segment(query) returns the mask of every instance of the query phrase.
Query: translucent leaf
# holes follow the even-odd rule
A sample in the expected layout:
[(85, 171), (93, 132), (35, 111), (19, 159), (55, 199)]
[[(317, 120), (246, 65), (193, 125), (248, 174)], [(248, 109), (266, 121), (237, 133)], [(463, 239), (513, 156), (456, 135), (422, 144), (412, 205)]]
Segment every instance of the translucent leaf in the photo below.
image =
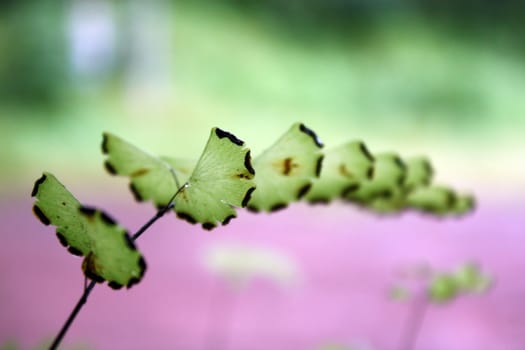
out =
[(433, 169), (430, 162), (427, 158), (423, 157), (413, 157), (405, 160), (406, 168), (406, 177), (404, 183), (404, 189), (408, 192), (418, 187), (424, 186), (428, 186), (431, 182), (433, 175)]
[(324, 156), (321, 174), (320, 178), (315, 180), (311, 189), (306, 195), (306, 199), (311, 202), (328, 202), (334, 199), (345, 195), (356, 190), (364, 179), (370, 179), (373, 174), (373, 165), (374, 159), (362, 141), (353, 141), (332, 149), (325, 151)]
[(396, 285), (392, 287), (391, 287), (389, 291), (389, 295), (390, 299), (403, 302), (409, 300), (411, 296), (410, 290), (406, 287), (400, 285)]
[(234, 135), (217, 128), (213, 128), (206, 146), (192, 174), (175, 199), (175, 209), (178, 216), (192, 223), (198, 222), (203, 224), (204, 229), (212, 229), (218, 223), (227, 224), (236, 214), (233, 207), (244, 207), (248, 202), (252, 193), (255, 189), (253, 180), (255, 172), (251, 164), (250, 150), (244, 147), (244, 142), (238, 139)]
[(384, 153), (376, 156), (373, 174), (372, 178), (364, 180), (359, 187), (352, 192), (347, 193), (345, 198), (349, 200), (370, 208), (383, 212), (396, 211), (400, 209), (404, 206), (404, 199), (403, 186), (406, 174), (406, 166), (397, 154), (389, 153)]
[[(105, 166), (114, 174), (129, 176), (131, 180), (131, 188), (138, 200), (151, 200), (158, 206), (165, 206), (177, 191), (174, 209), (179, 217), (191, 223), (201, 223), (204, 229), (213, 229), (218, 223), (227, 224), (236, 214), (234, 207), (245, 207), (255, 187), (253, 179), (255, 173), (251, 163), (250, 150), (244, 146), (244, 142), (229, 133), (218, 128), (213, 128), (204, 150), (198, 162), (170, 157), (157, 157), (150, 155), (125, 141), (109, 134), (104, 134), (103, 151), (109, 155)], [(179, 179), (183, 179), (185, 183), (179, 187)]]
[(389, 213), (398, 212), (406, 208), (406, 196), (412, 191), (420, 187), (429, 185), (432, 179), (433, 174), (433, 170), (429, 161), (423, 157), (414, 157), (403, 161), (406, 170), (404, 180), (397, 189), (391, 192), (390, 196), (381, 197), (373, 200), (368, 206), (378, 212), (385, 213)]
[(176, 173), (186, 174), (187, 168), (187, 162), (184, 162), (179, 169), (175, 165), (177, 164), (175, 159), (169, 159), (169, 162), (149, 154), (141, 150), (120, 138), (109, 133), (103, 133), (102, 152), (108, 156), (105, 162), (106, 169), (112, 174), (124, 175), (130, 177), (130, 188), (135, 197), (139, 201), (147, 201), (151, 200), (157, 207), (162, 207), (166, 206), (173, 195), (180, 186), (176, 177)]
[(300, 123), (296, 123), (280, 138), (270, 147), (260, 155), (254, 159), (254, 166), (257, 171), (257, 175), (255, 179), (257, 189), (254, 193), (249, 203), (248, 208), (253, 211), (273, 211), (284, 208), (291, 202), (301, 199), (309, 190), (312, 185), (312, 181), (320, 175), (323, 156), (321, 152), (322, 144), (314, 132)]
[(469, 195), (457, 195), (456, 194), (454, 203), (450, 211), (453, 214), (458, 215), (462, 215), (471, 212), (475, 207), (475, 200), (473, 196)]
[(406, 200), (407, 206), (421, 211), (437, 215), (444, 215), (448, 213), (453, 209), (456, 202), (456, 194), (449, 188), (442, 186), (432, 186), (428, 187), (421, 187), (408, 194)]
[(44, 173), (42, 177), (36, 181), (32, 194), (36, 199), (33, 210), (42, 223), (46, 225), (52, 224), (57, 227), (56, 234), (61, 244), (68, 248), (69, 252), (75, 255), (85, 256), (82, 266), (86, 276), (98, 282), (108, 281), (109, 286), (116, 289), (125, 286), (129, 287), (139, 282), (143, 275), (146, 267), (143, 257), (137, 250), (128, 233), (106, 214), (98, 209), (82, 206), (64, 186), (50, 173)]
[(280, 251), (264, 247), (243, 244), (221, 243), (223, 244), (211, 246), (206, 252), (205, 261), (206, 266), (209, 270), (227, 280), (231, 285), (239, 288), (245, 287), (248, 282), (256, 278), (262, 277), (284, 286), (290, 284), (298, 279), (299, 271), (293, 259)]
[(488, 276), (482, 273), (477, 265), (473, 264), (465, 264), (458, 269), (454, 274), (454, 277), (459, 288), (460, 288), (464, 291), (469, 292), (481, 293), (487, 290), (490, 286), (493, 280)]
[(428, 293), (430, 300), (439, 303), (444, 303), (452, 300), (458, 293), (458, 289), (455, 278), (453, 276), (446, 274), (442, 274), (434, 277), (429, 286)]

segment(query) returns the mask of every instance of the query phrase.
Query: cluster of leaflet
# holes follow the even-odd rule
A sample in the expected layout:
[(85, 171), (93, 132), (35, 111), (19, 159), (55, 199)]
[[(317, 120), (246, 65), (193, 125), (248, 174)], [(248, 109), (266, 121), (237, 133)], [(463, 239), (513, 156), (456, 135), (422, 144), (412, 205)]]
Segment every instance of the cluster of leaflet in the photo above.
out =
[[(394, 153), (371, 154), (362, 141), (353, 141), (324, 151), (323, 144), (314, 132), (303, 124), (296, 123), (263, 153), (253, 158), (244, 142), (232, 134), (214, 127), (201, 156), (198, 160), (151, 155), (117, 136), (107, 133), (103, 134), (102, 151), (106, 156), (105, 167), (111, 174), (129, 177), (131, 191), (138, 201), (150, 201), (159, 209), (172, 207), (178, 217), (194, 224), (198, 223), (208, 230), (227, 224), (236, 216), (236, 208), (245, 207), (254, 212), (264, 211), (270, 212), (285, 208), (291, 203), (302, 200), (312, 203), (327, 203), (337, 199), (380, 213), (395, 213), (410, 209), (440, 216), (450, 214), (461, 215), (473, 209), (474, 201), (470, 195), (460, 195), (450, 188), (432, 184), (432, 167), (426, 158), (412, 158), (404, 160)], [(50, 173), (46, 173), (36, 182), (32, 195), (37, 198), (32, 210), (44, 224), (56, 226), (58, 239), (72, 254), (84, 256), (83, 269), (87, 277), (98, 282), (107, 281), (112, 288), (128, 287), (140, 281), (145, 271), (145, 262), (128, 233), (102, 210), (84, 206)]]

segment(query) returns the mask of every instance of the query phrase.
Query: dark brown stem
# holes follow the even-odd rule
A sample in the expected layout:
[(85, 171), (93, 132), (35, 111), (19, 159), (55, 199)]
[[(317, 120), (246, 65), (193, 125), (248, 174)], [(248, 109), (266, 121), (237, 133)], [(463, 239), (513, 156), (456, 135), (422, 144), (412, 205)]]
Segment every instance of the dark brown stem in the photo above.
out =
[(426, 312), (429, 305), (426, 295), (422, 295), (421, 297), (415, 299), (411, 309), (404, 326), (403, 333), (401, 338), (399, 350), (414, 350), (418, 335), (420, 333)]
[(96, 285), (96, 281), (91, 281), (87, 287), (85, 288), (83, 293), (76, 305), (58, 334), (49, 348), (51, 350), (57, 349), (60, 343), (67, 332), (70, 326), (83, 306), (87, 301), (88, 296)]
[[(86, 304), (88, 297), (95, 286), (97, 282), (91, 281), (88, 285), (84, 284), (85, 287), (82, 295), (74, 308), (49, 348), (49, 350), (53, 350), (57, 349), (77, 315), (85, 304)], [(173, 196), (170, 200), (169, 204), (157, 211), (157, 213), (136, 232), (132, 237), (133, 241), (139, 238), (144, 232), (167, 212), (174, 207), (174, 199), (176, 195), (180, 190), (180, 188)]]

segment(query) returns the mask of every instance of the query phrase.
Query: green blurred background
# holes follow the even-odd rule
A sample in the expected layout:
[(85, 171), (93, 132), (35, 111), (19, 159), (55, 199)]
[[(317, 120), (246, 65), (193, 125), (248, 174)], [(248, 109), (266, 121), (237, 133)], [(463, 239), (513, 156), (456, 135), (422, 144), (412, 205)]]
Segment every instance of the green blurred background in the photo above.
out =
[(465, 186), (475, 181), (495, 188), (494, 194), (523, 192), (524, 177), (525, 73), (524, 17), (521, 4), (515, 1), (429, 1), (403, 0), (349, 1), (334, 0), (283, 1), (275, 0), (171, 1), (11, 1), (0, 3), (0, 114), (2, 178), (17, 179), (18, 187), (3, 180), (2, 191), (25, 189), (44, 168), (67, 177), (104, 181), (99, 150), (102, 131), (109, 130), (156, 154), (198, 156), (212, 126), (219, 126), (236, 134), (257, 152), (269, 144), (293, 122), (302, 121), (316, 131), (329, 147), (352, 138), (364, 139), (373, 152), (395, 149), (406, 155), (425, 153), (435, 160), (439, 179)]

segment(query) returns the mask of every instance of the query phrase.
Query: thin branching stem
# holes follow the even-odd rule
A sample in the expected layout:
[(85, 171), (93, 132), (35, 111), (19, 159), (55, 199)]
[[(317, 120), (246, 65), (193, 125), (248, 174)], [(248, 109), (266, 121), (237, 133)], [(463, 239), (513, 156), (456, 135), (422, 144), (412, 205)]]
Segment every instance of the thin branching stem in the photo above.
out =
[[(55, 338), (53, 342), (49, 348), (49, 350), (53, 350), (57, 349), (77, 315), (86, 303), (89, 296), (91, 292), (96, 285), (96, 281), (91, 281), (88, 286), (84, 285), (84, 290), (82, 295), (59, 332)], [(149, 220), (131, 237), (134, 242), (137, 239), (152, 225), (165, 214), (175, 206), (174, 200), (177, 194), (181, 191), (184, 186), (181, 186), (177, 191), (171, 198), (168, 204), (157, 211), (157, 213)]]
[(67, 332), (70, 326), (83, 306), (87, 301), (88, 296), (96, 285), (96, 281), (91, 281), (88, 286), (84, 290), (84, 292), (71, 313), (63, 326), (51, 345), (50, 345), (49, 349), (57, 349), (60, 343)]
[(416, 341), (422, 327), (423, 322), (429, 303), (426, 295), (422, 295), (420, 298), (416, 298), (412, 306), (411, 311), (406, 321), (401, 339), (399, 350), (411, 350), (415, 349)]
[(132, 236), (132, 240), (134, 241), (140, 237), (145, 231), (159, 219), (168, 211), (173, 208), (174, 204), (172, 203), (168, 206), (164, 207), (161, 209), (157, 211), (157, 213)]

